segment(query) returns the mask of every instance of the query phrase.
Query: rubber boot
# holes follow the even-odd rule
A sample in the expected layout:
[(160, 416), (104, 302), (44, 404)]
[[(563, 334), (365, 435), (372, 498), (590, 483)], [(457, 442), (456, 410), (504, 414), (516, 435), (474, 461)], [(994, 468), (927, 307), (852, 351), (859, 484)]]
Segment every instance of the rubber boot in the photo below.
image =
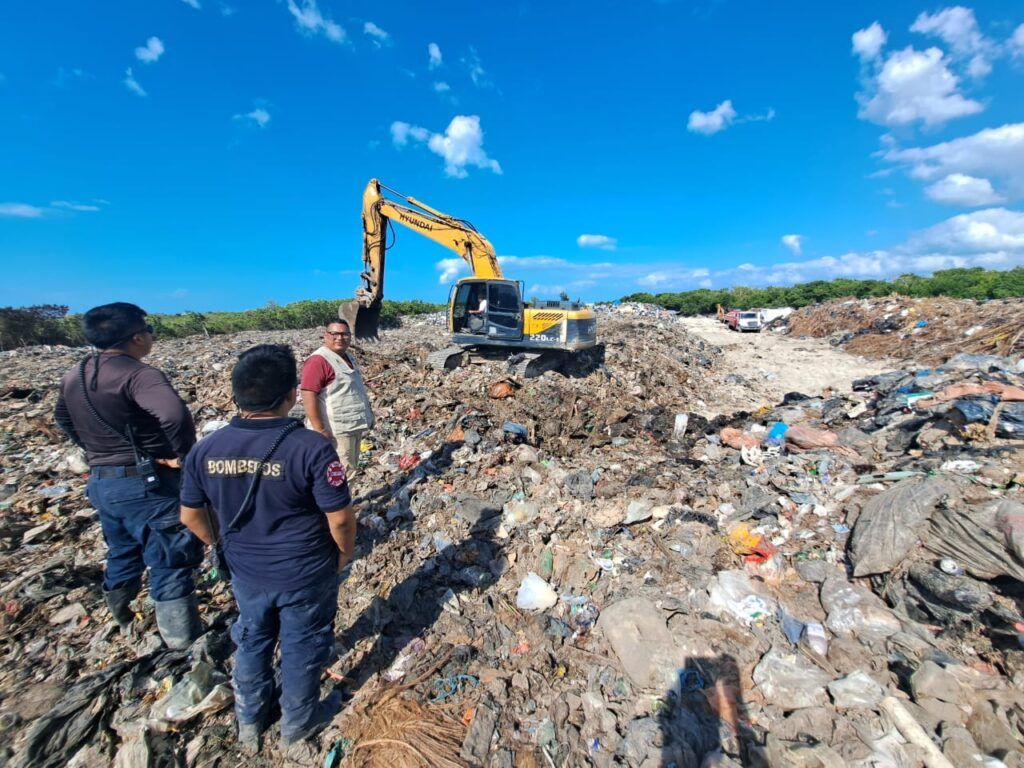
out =
[(286, 739), (283, 735), (280, 743), (287, 757), (296, 762), (300, 762), (312, 749), (312, 754), (315, 758), (317, 750), (310, 740), (327, 727), (340, 711), (343, 703), (343, 697), (340, 691), (332, 691), (326, 698), (319, 702), (314, 712), (312, 722), (299, 732)]
[(196, 597), (193, 593), (184, 597), (165, 601), (155, 601), (155, 613), (158, 630), (166, 645), (173, 650), (180, 650), (188, 648), (196, 638), (206, 630), (199, 615)]
[(131, 601), (136, 597), (140, 589), (141, 584), (136, 581), (128, 585), (112, 590), (104, 592), (107, 606), (113, 618), (124, 634), (130, 631), (135, 615), (130, 606)]
[(240, 750), (245, 756), (253, 757), (259, 753), (261, 748), (261, 738), (265, 728), (264, 723), (239, 723), (237, 737)]

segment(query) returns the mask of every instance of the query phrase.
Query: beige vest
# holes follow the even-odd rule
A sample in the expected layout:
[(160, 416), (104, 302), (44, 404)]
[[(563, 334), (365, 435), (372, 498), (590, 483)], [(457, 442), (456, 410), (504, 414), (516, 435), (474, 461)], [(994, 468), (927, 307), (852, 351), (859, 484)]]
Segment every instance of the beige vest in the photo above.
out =
[(317, 405), (322, 422), (334, 436), (372, 428), (375, 422), (359, 367), (354, 358), (350, 354), (348, 359), (353, 363), (351, 368), (342, 357), (325, 347), (321, 347), (313, 353), (324, 358), (334, 370), (335, 378), (331, 383), (317, 394)]

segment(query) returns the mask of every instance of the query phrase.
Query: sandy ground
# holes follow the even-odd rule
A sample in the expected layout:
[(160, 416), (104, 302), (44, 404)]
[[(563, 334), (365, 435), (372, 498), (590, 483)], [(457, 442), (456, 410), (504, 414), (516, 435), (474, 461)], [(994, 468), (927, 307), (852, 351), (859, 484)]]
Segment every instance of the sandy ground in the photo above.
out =
[(713, 318), (693, 317), (680, 320), (686, 330), (721, 348), (725, 355), (715, 375), (726, 379), (726, 385), (721, 388), (721, 401), (707, 404), (706, 417), (739, 410), (755, 410), (759, 407), (776, 403), (789, 391), (817, 396), (829, 390), (848, 391), (853, 380), (884, 371), (908, 367), (907, 363), (888, 360), (870, 360), (844, 352), (819, 339), (794, 338), (778, 332), (748, 333), (735, 332)]

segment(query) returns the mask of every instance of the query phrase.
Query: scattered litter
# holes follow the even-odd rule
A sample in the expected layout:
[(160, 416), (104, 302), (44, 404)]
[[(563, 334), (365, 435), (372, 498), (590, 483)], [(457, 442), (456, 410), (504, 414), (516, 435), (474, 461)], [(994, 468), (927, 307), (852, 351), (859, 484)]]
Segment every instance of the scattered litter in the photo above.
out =
[[(358, 351), (379, 422), (366, 440), (355, 489), (360, 549), (340, 593), (333, 679), (354, 695), (323, 735), (317, 765), (559, 766), (920, 765), (923, 737), (955, 765), (1021, 763), (1019, 684), (1024, 624), (1018, 602), (1024, 575), (1024, 462), (1020, 447), (1020, 301), (934, 311), (943, 301), (882, 298), (793, 312), (789, 335), (813, 318), (816, 336), (840, 333), (825, 314), (866, 318), (840, 343), (853, 352), (925, 358), (926, 365), (865, 377), (849, 391), (800, 394), (712, 418), (708, 405), (765, 377), (758, 365), (729, 381), (715, 346), (689, 335), (672, 314), (642, 304), (597, 309), (605, 351), (574, 369), (522, 381), (499, 359), (439, 373), (422, 362), (445, 343), (442, 316), (411, 320)], [(103, 534), (85, 492), (86, 476), (58, 435), (47, 433), (57, 380), (83, 350), (37, 348), (0, 354), (0, 446), (0, 641), (1, 761), (13, 767), (151, 764), (211, 768), (238, 762), (230, 697), (232, 596), (224, 583), (203, 578), (198, 587), (208, 633), (187, 653), (160, 649), (145, 591), (133, 604), (136, 640), (121, 636), (102, 597)], [(316, 331), (266, 332), (158, 342), (152, 360), (183, 394), (204, 434), (232, 416), (229, 375), (236, 354), (257, 342), (284, 342), (303, 357), (320, 344)], [(273, 735), (252, 765), (277, 764)]]

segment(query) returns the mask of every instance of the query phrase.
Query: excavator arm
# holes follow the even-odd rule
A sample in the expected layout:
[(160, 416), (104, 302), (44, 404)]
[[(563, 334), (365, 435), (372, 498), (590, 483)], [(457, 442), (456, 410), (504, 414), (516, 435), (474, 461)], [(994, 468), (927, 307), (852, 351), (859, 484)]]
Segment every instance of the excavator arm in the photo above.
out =
[[(363, 193), (362, 221), (363, 227), (363, 260), (362, 285), (357, 289), (355, 300), (342, 305), (338, 315), (348, 321), (357, 338), (376, 338), (378, 330), (380, 309), (383, 298), (383, 287), (389, 223), (396, 222), (426, 237), (455, 252), (469, 264), (474, 276), (487, 279), (503, 277), (493, 246), (468, 221), (447, 215), (413, 198), (405, 196), (371, 179)], [(393, 197), (385, 197), (382, 190), (389, 192)]]

